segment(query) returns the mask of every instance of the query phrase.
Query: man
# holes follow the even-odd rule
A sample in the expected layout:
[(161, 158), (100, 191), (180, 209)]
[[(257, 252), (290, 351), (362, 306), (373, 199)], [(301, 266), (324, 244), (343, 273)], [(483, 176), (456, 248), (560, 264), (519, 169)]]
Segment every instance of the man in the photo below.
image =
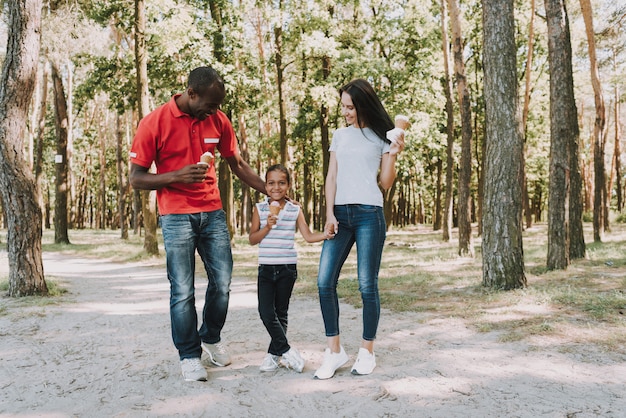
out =
[[(186, 90), (149, 114), (140, 121), (130, 152), (131, 169), (130, 184), (137, 189), (156, 190), (166, 255), (167, 275), (170, 282), (170, 314), (173, 343), (178, 350), (183, 377), (188, 381), (205, 381), (208, 375), (200, 360), (203, 349), (209, 356), (211, 361), (218, 366), (225, 366), (231, 363), (230, 357), (221, 341), (221, 330), (225, 322), (228, 306), (233, 263), (228, 230), (218, 188), (214, 164), (198, 164), (202, 154), (208, 151), (214, 154), (216, 148), (235, 174), (248, 185), (265, 194), (265, 183), (240, 156), (233, 127), (227, 116), (219, 108), (225, 97), (224, 81), (212, 67), (199, 67), (190, 72)], [(195, 256), (196, 249), (202, 259), (208, 278), (201, 326), (199, 330), (195, 305), (194, 286)], [(147, 172), (154, 161), (157, 169), (156, 174)]]

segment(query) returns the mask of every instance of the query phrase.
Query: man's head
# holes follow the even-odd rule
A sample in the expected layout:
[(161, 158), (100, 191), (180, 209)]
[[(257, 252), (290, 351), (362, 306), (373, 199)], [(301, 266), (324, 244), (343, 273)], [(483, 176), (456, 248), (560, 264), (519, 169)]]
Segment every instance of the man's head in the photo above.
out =
[(225, 90), (224, 81), (214, 69), (210, 67), (198, 67), (190, 72), (188, 82), (186, 93), (188, 97), (188, 106), (187, 113), (196, 119), (203, 120), (208, 116), (216, 113), (223, 102), (225, 97)]

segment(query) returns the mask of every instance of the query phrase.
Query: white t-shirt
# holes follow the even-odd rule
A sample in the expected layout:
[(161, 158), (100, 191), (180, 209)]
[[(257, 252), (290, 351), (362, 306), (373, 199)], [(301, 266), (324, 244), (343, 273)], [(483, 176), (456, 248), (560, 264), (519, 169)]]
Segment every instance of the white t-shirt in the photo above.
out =
[(389, 144), (380, 138), (369, 128), (358, 129), (353, 125), (335, 130), (329, 150), (335, 153), (337, 164), (337, 185), (335, 199), (335, 205), (355, 204), (363, 204), (383, 207), (383, 196), (378, 184), (378, 173), (383, 153), (389, 153)]

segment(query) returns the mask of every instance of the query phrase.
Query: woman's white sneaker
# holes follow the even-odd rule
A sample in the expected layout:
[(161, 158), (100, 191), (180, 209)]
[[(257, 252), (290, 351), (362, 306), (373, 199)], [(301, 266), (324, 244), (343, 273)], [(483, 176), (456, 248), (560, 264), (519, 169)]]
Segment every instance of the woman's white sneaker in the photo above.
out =
[(318, 379), (328, 379), (334, 376), (336, 370), (345, 364), (350, 359), (341, 345), (339, 353), (333, 353), (328, 347), (325, 351), (324, 358), (322, 365), (315, 373), (314, 377)]
[(354, 375), (366, 375), (371, 374), (376, 366), (375, 355), (373, 352), (371, 353), (365, 348), (360, 347), (357, 358), (353, 366), (351, 373)]

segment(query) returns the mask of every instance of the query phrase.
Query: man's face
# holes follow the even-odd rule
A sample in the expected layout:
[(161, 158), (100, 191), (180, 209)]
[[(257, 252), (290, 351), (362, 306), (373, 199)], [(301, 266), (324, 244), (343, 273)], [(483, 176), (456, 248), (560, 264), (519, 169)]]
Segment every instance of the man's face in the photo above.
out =
[(190, 115), (199, 120), (204, 120), (210, 115), (215, 114), (223, 102), (225, 97), (225, 92), (218, 84), (214, 84), (206, 89), (202, 94), (200, 94), (190, 88), (188, 89), (189, 101)]

